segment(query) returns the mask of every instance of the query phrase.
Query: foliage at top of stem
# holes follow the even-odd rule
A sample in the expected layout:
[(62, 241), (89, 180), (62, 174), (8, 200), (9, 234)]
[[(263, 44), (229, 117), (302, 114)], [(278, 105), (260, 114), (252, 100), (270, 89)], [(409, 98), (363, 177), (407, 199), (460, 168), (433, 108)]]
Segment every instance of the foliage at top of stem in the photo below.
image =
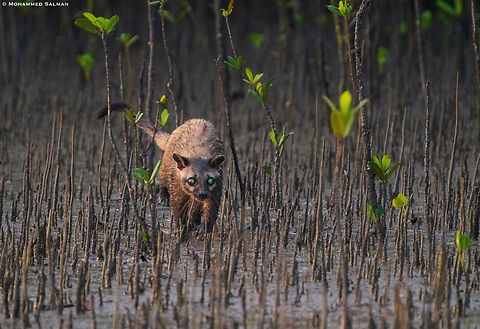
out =
[(133, 175), (134, 179), (138, 182), (143, 186), (147, 188), (149, 188), (153, 186), (155, 181), (155, 178), (160, 168), (161, 164), (161, 158), (157, 163), (152, 173), (150, 174), (148, 169), (138, 168), (134, 169)]
[(91, 53), (83, 53), (85, 54), (80, 54), (76, 55), (76, 59), (83, 71), (85, 79), (88, 81), (90, 77), (91, 73), (92, 70), (95, 65), (95, 60)]
[(137, 35), (133, 35), (133, 36), (128, 33), (121, 33), (121, 34), (119, 38), (120, 42), (122, 43), (125, 48), (129, 48), (134, 42), (138, 40), (139, 36)]
[(455, 234), (455, 242), (457, 249), (457, 250), (461, 252), (466, 250), (472, 245), (472, 241), (469, 236), (461, 233), (461, 231), (457, 230)]
[(96, 17), (96, 16), (89, 12), (84, 12), (83, 15), (84, 17), (76, 19), (75, 21), (75, 25), (95, 35), (101, 36), (105, 33), (108, 35), (115, 27), (119, 20), (119, 15), (114, 15), (110, 18), (101, 17), (101, 16)]
[(454, 0), (452, 5), (446, 1), (444, 0), (437, 0), (436, 3), (437, 7), (443, 12), (456, 18), (458, 18), (461, 16), (463, 7), (463, 0)]
[(344, 139), (350, 134), (355, 119), (355, 115), (362, 105), (363, 106), (367, 101), (367, 99), (363, 100), (356, 106), (352, 108), (352, 95), (348, 90), (343, 92), (340, 96), (339, 101), (339, 109), (327, 96), (323, 95), (322, 97), (327, 104), (331, 108), (330, 121), (330, 125), (333, 132), (337, 137), (337, 138)]
[(263, 105), (265, 105), (268, 99), (268, 92), (273, 83), (274, 78), (273, 77), (264, 82), (261, 81), (262, 77), (263, 77), (263, 73), (254, 74), (248, 66), (245, 70), (247, 79), (242, 80), (251, 86), (253, 86), (248, 90), (248, 94)]
[(345, 19), (349, 18), (349, 17), (353, 10), (353, 6), (350, 4), (348, 0), (340, 0), (337, 7), (333, 5), (326, 5), (327, 9), (333, 13), (345, 18)]
[(391, 176), (396, 172), (400, 165), (400, 163), (394, 163), (392, 167), (390, 167), (391, 159), (390, 155), (383, 155), (381, 162), (376, 155), (372, 155), (372, 161), (367, 164), (371, 172), (384, 183), (388, 181)]
[(224, 17), (226, 17), (230, 15), (232, 13), (234, 5), (235, 0), (230, 0), (229, 4), (228, 5), (227, 9), (221, 9), (221, 12)]

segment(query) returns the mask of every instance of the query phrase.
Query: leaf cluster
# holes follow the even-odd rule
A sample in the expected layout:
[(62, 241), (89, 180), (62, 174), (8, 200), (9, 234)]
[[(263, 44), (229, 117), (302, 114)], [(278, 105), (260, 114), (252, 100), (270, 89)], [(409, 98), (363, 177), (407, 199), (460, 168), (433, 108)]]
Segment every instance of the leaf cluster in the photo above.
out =
[(136, 125), (140, 120), (143, 115), (143, 113), (141, 112), (134, 113), (131, 109), (125, 109), (124, 114), (126, 118), (132, 125)]
[(458, 18), (461, 16), (463, 8), (463, 0), (453, 0), (453, 5), (448, 2), (444, 0), (437, 0), (436, 3), (437, 7), (443, 12), (456, 18)]
[(375, 208), (374, 208), (369, 204), (367, 204), (366, 207), (366, 212), (367, 218), (368, 218), (374, 222), (376, 222), (378, 218), (382, 216), (385, 212), (384, 208), (380, 205), (379, 205)]
[(282, 147), (288, 138), (292, 135), (293, 135), (293, 132), (290, 132), (286, 134), (284, 132), (280, 138), (281, 139), (277, 139), (277, 137), (274, 131), (273, 130), (269, 132), (269, 136), (272, 143), (280, 148)]
[(86, 54), (82, 54), (76, 55), (76, 61), (78, 62), (82, 69), (86, 80), (89, 80), (91, 72), (95, 64), (95, 60), (91, 53), (84, 53)]
[(224, 61), (227, 65), (236, 70), (238, 70), (240, 69), (243, 62), (243, 56), (239, 56), (235, 57), (231, 56), (227, 56), (227, 60), (225, 61)]
[(466, 250), (472, 245), (472, 241), (468, 235), (462, 234), (458, 229), (455, 234), (455, 243), (458, 251), (461, 252), (465, 251)]
[(120, 37), (119, 38), (120, 42), (122, 43), (125, 48), (129, 48), (134, 42), (138, 40), (138, 35), (133, 35), (133, 36), (127, 33), (121, 33)]
[(221, 9), (221, 14), (225, 17), (229, 16), (232, 12), (234, 7), (234, 4), (235, 0), (230, 0), (230, 1), (228, 5), (227, 9)]
[(248, 90), (248, 94), (260, 103), (265, 104), (268, 99), (268, 92), (273, 83), (273, 77), (264, 82), (260, 81), (263, 76), (263, 73), (253, 74), (250, 68), (246, 67), (245, 71), (247, 79), (242, 80), (252, 87)]
[[(166, 108), (164, 108), (159, 119), (156, 121), (161, 125), (159, 126), (164, 127), (166, 124), (168, 120), (169, 114), (170, 116), (168, 109)], [(159, 100), (156, 100), (156, 104), (160, 107), (161, 106), (165, 106), (167, 102), (167, 98), (165, 94), (163, 94)]]
[(155, 181), (155, 178), (160, 168), (161, 164), (161, 160), (159, 160), (156, 165), (152, 173), (153, 174), (150, 174), (148, 169), (140, 168), (136, 168), (133, 173), (133, 178), (143, 186), (149, 188), (153, 186)]
[(352, 97), (351, 93), (347, 90), (342, 93), (339, 99), (339, 109), (335, 105), (327, 96), (323, 95), (322, 97), (327, 104), (331, 108), (330, 121), (330, 125), (333, 132), (338, 138), (343, 139), (347, 137), (350, 133), (355, 119), (355, 115), (358, 111), (367, 101), (366, 99), (361, 101), (358, 105), (352, 108)]
[(114, 15), (110, 18), (101, 17), (101, 16), (96, 17), (96, 16), (89, 12), (84, 12), (83, 15), (84, 17), (76, 19), (74, 24), (93, 34), (98, 35), (103, 35), (103, 33), (109, 34), (115, 27), (119, 20), (119, 15)]
[(389, 180), (389, 179), (396, 171), (399, 167), (401, 163), (394, 163), (392, 167), (390, 167), (391, 159), (389, 155), (383, 156), (381, 162), (376, 155), (372, 155), (372, 161), (368, 163), (368, 167), (373, 174), (384, 183)]
[(351, 4), (350, 5), (348, 0), (340, 0), (338, 4), (338, 7), (333, 5), (328, 5), (326, 6), (329, 11), (337, 15), (342, 17), (347, 18), (349, 17), (353, 10), (353, 6)]
[(412, 199), (413, 195), (411, 195), (407, 198), (404, 194), (400, 193), (399, 193), (396, 198), (395, 197), (392, 201), (392, 206), (397, 209), (402, 209), (402, 217), (405, 218), (407, 214), (409, 207), (410, 200)]

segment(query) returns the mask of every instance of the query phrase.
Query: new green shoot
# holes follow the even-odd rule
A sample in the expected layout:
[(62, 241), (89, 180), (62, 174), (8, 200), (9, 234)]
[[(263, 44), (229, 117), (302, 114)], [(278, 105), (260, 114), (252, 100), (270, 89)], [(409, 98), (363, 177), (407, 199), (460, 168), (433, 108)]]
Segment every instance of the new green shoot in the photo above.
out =
[(384, 183), (389, 180), (389, 179), (396, 171), (399, 167), (401, 163), (396, 163), (390, 168), (391, 160), (389, 155), (383, 156), (381, 162), (376, 155), (372, 155), (372, 161), (368, 163), (369, 168), (372, 173)]
[(358, 111), (367, 101), (367, 98), (354, 107), (352, 107), (352, 97), (351, 93), (347, 90), (342, 93), (339, 99), (339, 109), (327, 96), (323, 95), (322, 97), (327, 104), (331, 108), (330, 121), (330, 125), (333, 132), (337, 137), (341, 139), (345, 139), (350, 133), (355, 119), (355, 115)]
[(89, 81), (91, 73), (91, 72), (95, 64), (95, 60), (91, 53), (84, 53), (86, 54), (82, 54), (76, 55), (76, 61), (78, 62), (81, 67), (84, 74), (85, 80)]

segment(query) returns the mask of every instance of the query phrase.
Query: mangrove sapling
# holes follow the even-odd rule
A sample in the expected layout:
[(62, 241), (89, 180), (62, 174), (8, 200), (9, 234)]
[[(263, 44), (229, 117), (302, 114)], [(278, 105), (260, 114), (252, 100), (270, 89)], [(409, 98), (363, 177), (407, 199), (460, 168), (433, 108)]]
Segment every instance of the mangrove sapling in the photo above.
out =
[[(391, 159), (390, 155), (384, 155), (380, 161), (376, 155), (372, 155), (372, 161), (368, 163), (368, 168), (371, 173), (380, 180), (381, 184), (381, 189), (380, 194), (384, 201), (386, 198), (386, 184), (393, 174), (397, 171), (400, 166), (400, 163), (394, 163), (391, 167)], [(367, 203), (367, 216), (371, 218), (375, 222), (379, 217), (383, 215), (385, 211), (383, 205), (381, 199), (375, 208), (371, 204)]]
[(334, 224), (340, 234), (340, 239), (342, 247), (340, 252), (341, 262), (339, 269), (341, 289), (339, 293), (339, 296), (343, 303), (342, 324), (343, 328), (350, 328), (350, 318), (348, 312), (348, 304), (347, 300), (348, 292), (348, 266), (346, 244), (346, 236), (343, 236), (343, 231), (347, 226), (346, 219), (343, 223), (340, 219), (340, 194), (338, 190), (340, 176), (344, 142), (346, 138), (350, 135), (355, 119), (355, 115), (360, 107), (368, 101), (366, 99), (356, 106), (352, 107), (352, 94), (347, 90), (342, 93), (339, 98), (339, 108), (337, 108), (331, 100), (324, 95), (322, 97), (329, 107), (331, 111), (330, 116), (330, 126), (336, 138), (336, 150), (335, 165), (333, 181)]
[(454, 279), (455, 285), (458, 290), (460, 283), (460, 279), (465, 270), (464, 253), (472, 246), (472, 241), (468, 235), (464, 234), (459, 229), (455, 233), (455, 239), (456, 251), (454, 273)]
[[(163, 42), (163, 46), (165, 53), (167, 61), (168, 75), (168, 81), (166, 85), (168, 91), (170, 95), (173, 106), (173, 110), (175, 117), (175, 127), (179, 126), (178, 125), (180, 120), (178, 110), (174, 89), (173, 70), (173, 66), (170, 51), (167, 42), (165, 29), (164, 12), (164, 7), (167, 0), (162, 0), (158, 1), (152, 1), (149, 5), (153, 5), (156, 3), (160, 3), (158, 12), (160, 17), (161, 23), (161, 29)], [(153, 38), (154, 37), (150, 36), (150, 42), (153, 46)], [(151, 26), (151, 19), (150, 17), (149, 22)], [(150, 25), (150, 32), (152, 28)]]
[(263, 73), (254, 74), (248, 66), (245, 70), (246, 78), (242, 80), (251, 86), (248, 90), (249, 95), (261, 104), (267, 116), (270, 125), (271, 131), (269, 132), (269, 136), (274, 146), (274, 172), (273, 170), (274, 180), (275, 206), (278, 210), (280, 208), (281, 196), (280, 191), (279, 176), (280, 162), (281, 148), (283, 144), (291, 134), (282, 134), (282, 136), (277, 135), (277, 131), (274, 120), (268, 105), (267, 104), (269, 94), (268, 94), (273, 82), (273, 77), (263, 82), (262, 81)]
[(401, 209), (401, 215), (403, 219), (406, 219), (409, 207), (410, 200), (412, 199), (413, 195), (409, 195), (408, 199), (404, 194), (400, 193), (392, 200), (392, 206), (397, 209)]
[[(227, 130), (230, 144), (230, 148), (232, 153), (235, 171), (240, 189), (241, 197), (243, 201), (245, 198), (245, 185), (240, 171), (238, 157), (235, 146), (235, 140), (231, 125), (230, 115), (231, 109), (231, 100), (229, 96), (230, 89), (229, 80), (229, 71), (225, 69), (225, 65), (221, 65), (221, 60), (225, 58), (226, 53), (223, 35), (221, 32), (220, 17), (216, 13), (215, 18), (216, 39), (217, 53), (217, 57), (216, 64), (218, 76), (223, 94), (225, 117)], [(232, 38), (228, 21), (228, 16), (232, 13), (234, 0), (231, 0), (227, 10), (222, 9), (222, 14), (225, 18), (229, 37), (234, 57), (228, 56), (224, 62), (234, 69), (239, 70), (243, 61), (243, 57), (241, 56), (237, 57)], [(215, 0), (214, 5), (217, 13), (219, 8), (219, 0)]]
[[(338, 16), (342, 17), (344, 21), (344, 40), (340, 31), (340, 27), (336, 28), (337, 38), (337, 42), (339, 42), (339, 56), (344, 59), (345, 53), (348, 61), (352, 88), (356, 88), (354, 76), (353, 63), (353, 59), (351, 46), (350, 39), (350, 28), (351, 18), (353, 14), (353, 7), (348, 0), (340, 0), (337, 7), (333, 5), (326, 5), (327, 9)], [(345, 39), (346, 48), (343, 54), (341, 53), (342, 45)], [(343, 88), (339, 89), (342, 90)]]
[(136, 200), (133, 196), (133, 190), (131, 184), (131, 174), (121, 156), (114, 138), (111, 122), (111, 109), (110, 88), (108, 56), (106, 36), (112, 32), (119, 20), (119, 16), (114, 15), (110, 18), (106, 18), (99, 16), (97, 17), (89, 12), (84, 12), (82, 18), (75, 19), (75, 25), (99, 37), (103, 45), (105, 66), (106, 90), (107, 112), (107, 118), (108, 134), (115, 154), (127, 178), (127, 183), (131, 200), (133, 204), (133, 208), (135, 217), (146, 233), (147, 230), (146, 223), (140, 218), (136, 204)]
[(76, 55), (76, 60), (82, 69), (82, 71), (84, 75), (85, 81), (89, 81), (90, 80), (91, 72), (93, 68), (95, 65), (95, 60), (92, 54), (90, 53), (86, 53), (82, 54)]

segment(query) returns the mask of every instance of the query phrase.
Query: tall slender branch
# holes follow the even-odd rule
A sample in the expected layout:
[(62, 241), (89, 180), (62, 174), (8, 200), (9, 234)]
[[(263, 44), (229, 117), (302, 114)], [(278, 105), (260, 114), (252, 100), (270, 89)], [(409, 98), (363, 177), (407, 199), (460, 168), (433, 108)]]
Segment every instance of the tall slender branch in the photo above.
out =
[[(373, 210), (377, 208), (378, 203), (375, 185), (375, 175), (368, 169), (368, 164), (371, 160), (371, 153), (370, 128), (366, 105), (365, 104), (360, 107), (360, 109), (362, 144), (363, 162), (363, 166), (367, 181), (367, 200)], [(358, 97), (360, 104), (365, 98), (365, 89), (363, 79), (363, 62), (360, 44), (360, 30), (363, 18), (366, 10), (370, 4), (370, 0), (362, 0), (358, 12), (357, 10), (356, 18), (354, 38), (355, 66), (356, 72), (355, 76), (356, 80), (356, 88)], [(377, 222), (377, 226), (380, 239), (383, 241), (385, 237), (385, 227), (383, 218), (378, 218)]]
[(174, 92), (174, 87), (173, 72), (171, 56), (167, 43), (164, 18), (163, 11), (164, 2), (162, 2), (160, 6), (160, 14), (161, 26), (163, 42), (164, 49), (167, 61), (168, 69), (169, 79), (167, 83), (167, 88), (169, 92), (173, 106), (175, 118), (175, 126), (178, 126), (179, 122), (179, 118), (177, 104)]
[[(236, 152), (234, 135), (232, 130), (230, 118), (231, 108), (231, 101), (229, 95), (229, 72), (225, 68), (224, 60), (226, 55), (224, 39), (221, 27), (220, 8), (219, 0), (214, 0), (215, 16), (215, 28), (216, 38), (217, 56), (216, 63), (218, 75), (223, 95), (226, 124), (230, 147), (232, 153), (235, 171), (240, 189), (242, 201), (244, 200), (245, 192), (245, 188), (239, 166), (237, 152)], [(230, 30), (228, 26), (228, 21), (226, 21), (232, 48), (235, 58), (236, 56)]]

